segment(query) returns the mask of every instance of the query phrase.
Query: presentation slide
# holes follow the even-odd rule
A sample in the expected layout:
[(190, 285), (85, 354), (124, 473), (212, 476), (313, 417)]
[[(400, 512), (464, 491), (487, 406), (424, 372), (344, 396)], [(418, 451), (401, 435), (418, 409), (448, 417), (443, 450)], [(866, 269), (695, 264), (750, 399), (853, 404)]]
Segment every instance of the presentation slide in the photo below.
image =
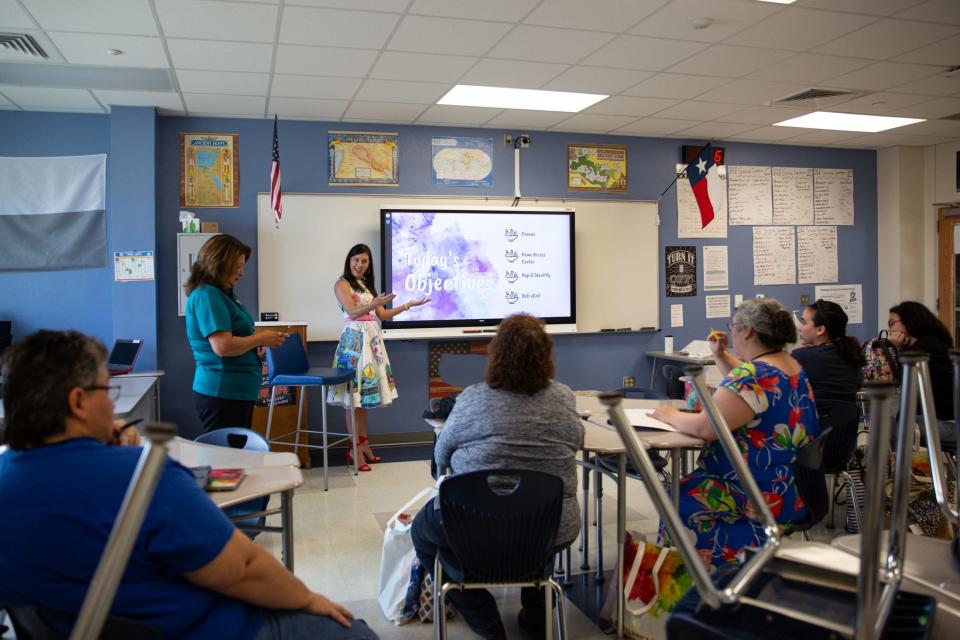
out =
[(573, 212), (553, 210), (513, 210), (481, 211), (381, 209), (381, 220), (384, 268), (384, 290), (396, 293), (400, 302), (413, 298), (429, 297), (431, 302), (398, 317), (392, 326), (448, 326), (484, 320), (498, 320), (517, 312), (526, 312), (553, 322), (574, 322)]

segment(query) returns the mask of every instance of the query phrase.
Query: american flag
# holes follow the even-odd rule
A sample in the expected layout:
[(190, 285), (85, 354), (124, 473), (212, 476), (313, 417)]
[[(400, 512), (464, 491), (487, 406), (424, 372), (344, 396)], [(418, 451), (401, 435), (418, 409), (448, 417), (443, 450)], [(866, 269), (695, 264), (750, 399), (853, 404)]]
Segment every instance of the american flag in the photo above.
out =
[(282, 217), (282, 209), (281, 170), (279, 154), (279, 149), (277, 129), (277, 116), (275, 115), (273, 131), (272, 160), (270, 171), (271, 197), (271, 208), (274, 213), (276, 229), (279, 227), (279, 223)]

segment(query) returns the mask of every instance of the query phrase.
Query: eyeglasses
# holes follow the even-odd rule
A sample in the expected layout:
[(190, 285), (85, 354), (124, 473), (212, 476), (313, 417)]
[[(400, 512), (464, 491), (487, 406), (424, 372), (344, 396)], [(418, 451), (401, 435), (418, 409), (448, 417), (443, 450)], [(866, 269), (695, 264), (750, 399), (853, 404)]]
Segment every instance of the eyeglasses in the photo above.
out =
[(96, 385), (92, 386), (82, 387), (86, 391), (103, 390), (108, 394), (111, 400), (116, 401), (120, 395), (122, 387), (118, 385)]
[(887, 324), (888, 328), (892, 328), (897, 324), (901, 322), (900, 320), (889, 319)]

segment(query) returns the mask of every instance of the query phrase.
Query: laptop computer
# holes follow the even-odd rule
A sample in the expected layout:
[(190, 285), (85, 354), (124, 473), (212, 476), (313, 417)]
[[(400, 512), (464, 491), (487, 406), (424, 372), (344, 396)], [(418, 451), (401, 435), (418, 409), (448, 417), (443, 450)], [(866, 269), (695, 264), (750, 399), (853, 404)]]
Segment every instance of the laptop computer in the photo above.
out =
[(137, 357), (142, 346), (142, 340), (136, 339), (116, 339), (107, 364), (108, 372), (111, 376), (128, 373), (132, 370)]

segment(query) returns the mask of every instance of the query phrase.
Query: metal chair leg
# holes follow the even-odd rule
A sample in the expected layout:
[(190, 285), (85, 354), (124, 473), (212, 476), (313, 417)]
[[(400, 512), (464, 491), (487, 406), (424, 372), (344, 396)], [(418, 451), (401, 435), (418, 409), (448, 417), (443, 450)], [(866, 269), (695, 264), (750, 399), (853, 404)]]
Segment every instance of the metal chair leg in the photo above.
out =
[(595, 578), (596, 582), (601, 582), (604, 580), (603, 571), (603, 550), (602, 527), (602, 476), (599, 470), (595, 468), (594, 475), (595, 515), (596, 537), (596, 569)]
[(271, 445), (270, 436), (272, 424), (272, 418), (274, 411), (274, 404), (276, 395), (277, 387), (272, 385), (269, 404), (267, 424), (266, 427), (266, 439), (269, 445), (270, 443)]
[(446, 623), (445, 600), (447, 589), (443, 582), (442, 568), (438, 559), (436, 559), (434, 570), (434, 636), (435, 640), (446, 640)]
[(550, 580), (541, 586), (545, 602), (545, 627), (544, 638), (551, 638), (553, 634), (553, 601), (555, 593), (553, 589), (553, 581)]
[(559, 640), (564, 640), (568, 637), (566, 621), (566, 609), (565, 600), (562, 589), (560, 589), (554, 584), (549, 584), (550, 588), (556, 593), (557, 600), (556, 611), (558, 635)]
[(294, 432), (294, 452), (299, 459), (299, 439), (302, 423), (302, 418), (303, 406), (305, 398), (305, 387), (301, 386), (300, 385), (298, 395), (298, 408), (296, 429)]
[(325, 399), (326, 385), (321, 385), (321, 392), (322, 436), (323, 475), (323, 487), (324, 491), (328, 491), (328, 435), (327, 412), (327, 406)]
[(580, 545), (579, 549), (581, 552), (581, 570), (589, 570), (589, 528), (588, 524), (590, 473), (591, 469), (588, 465), (589, 455), (587, 451), (582, 452), (584, 464), (582, 469), (583, 497), (582, 504)]

